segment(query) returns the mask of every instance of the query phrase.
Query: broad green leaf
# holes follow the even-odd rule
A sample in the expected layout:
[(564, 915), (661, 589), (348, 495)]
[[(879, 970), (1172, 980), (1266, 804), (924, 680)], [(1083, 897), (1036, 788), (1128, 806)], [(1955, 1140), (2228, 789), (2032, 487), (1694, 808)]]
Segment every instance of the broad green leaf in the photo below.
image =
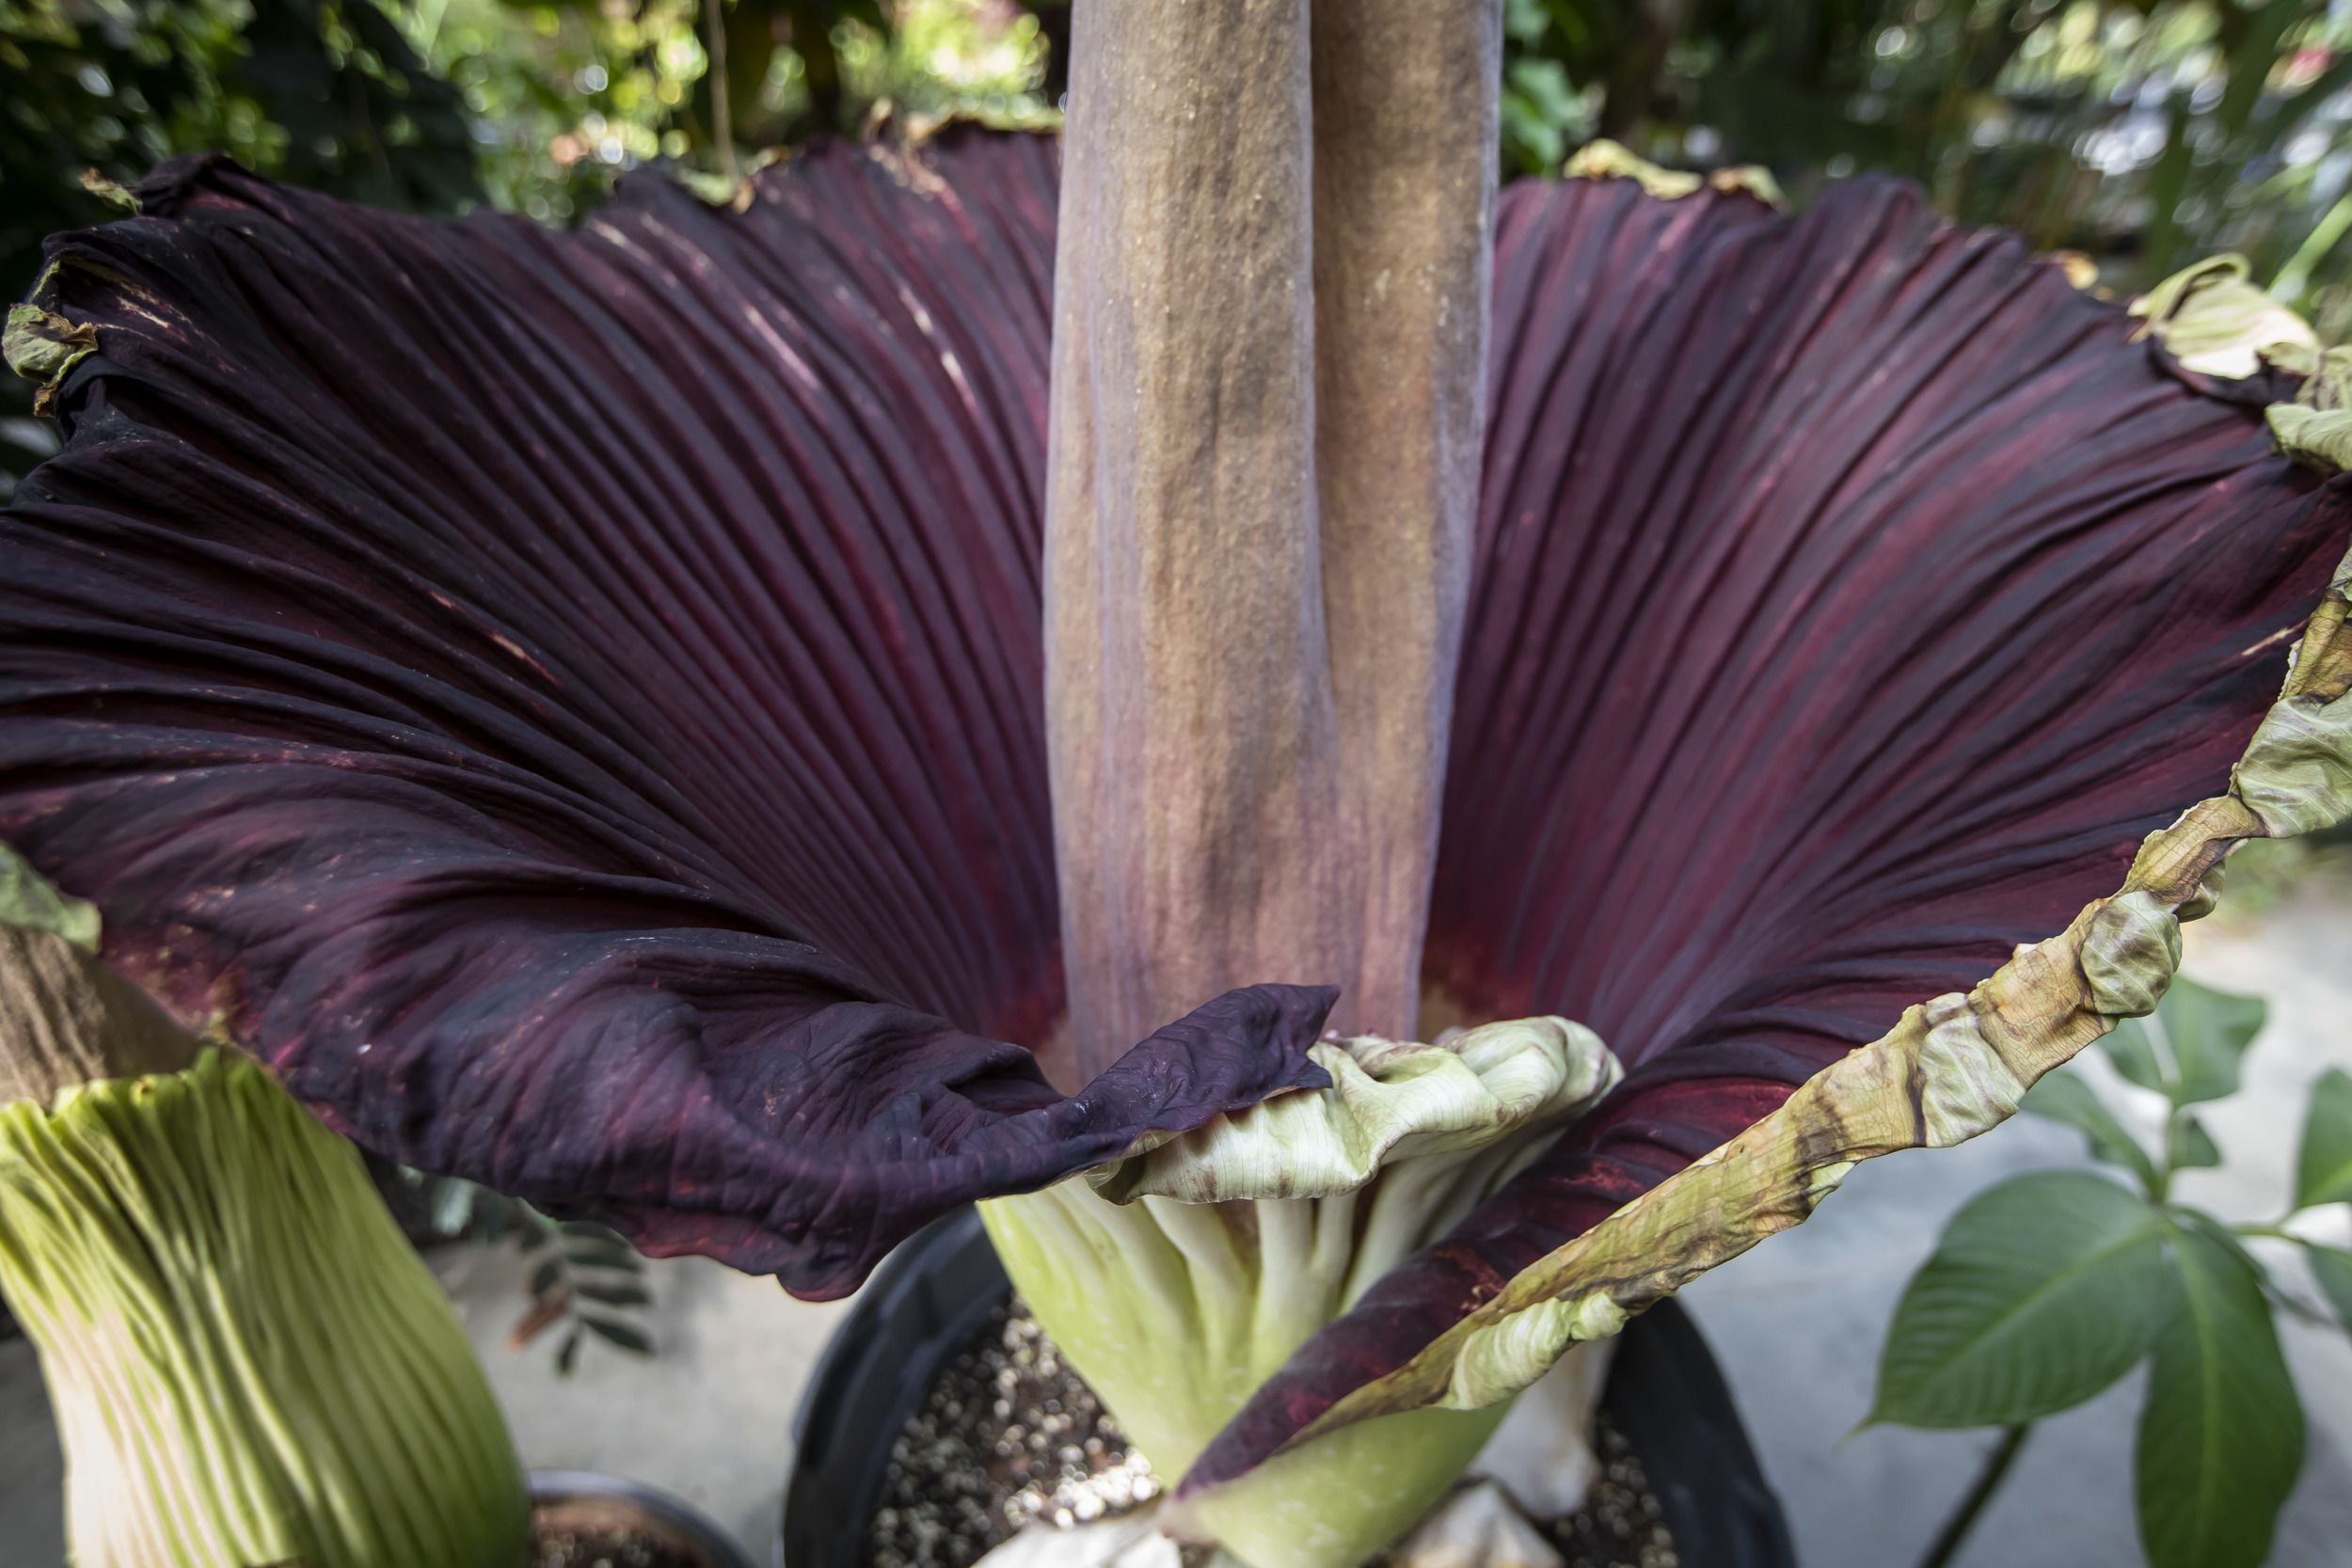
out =
[(2131, 1170), (2152, 1188), (2157, 1181), (2157, 1171), (2144, 1148), (2099, 1098), (2089, 1083), (2072, 1071), (2047, 1073), (2019, 1101), (2020, 1110), (2071, 1125), (2087, 1133), (2091, 1152), (2097, 1158)]
[(2169, 1212), (2174, 1224), (2201, 1231), (2206, 1239), (2233, 1255), (2246, 1271), (2252, 1275), (2258, 1285), (2266, 1289), (2269, 1283), (2269, 1270), (2231, 1227), (2214, 1216), (2200, 1211), (2174, 1206)]
[(2125, 1020), (2101, 1040), (2104, 1048), (2126, 1081), (2164, 1094), (2177, 1105), (2218, 1100), (2237, 1091), (2241, 1058), (2264, 1022), (2267, 1006), (2262, 999), (2220, 991), (2178, 975), (2168, 990), (2152, 1020)]
[(2168, 1308), (2161, 1214), (2138, 1196), (2099, 1176), (2072, 1172), (2023, 1176), (1988, 1191), (1959, 1212), (1900, 1301), (1880, 1363), (1878, 1394), (1869, 1421), (1934, 1428), (1966, 1428), (2025, 1422), (2073, 1406), (2114, 1383), (2141, 1357)]
[(2172, 1098), (2182, 1105), (2226, 1098), (2239, 1089), (2241, 1059), (2265, 1021), (2267, 1006), (2264, 999), (2214, 990), (2182, 976), (2176, 977), (2159, 1005), (2157, 1014), (2172, 1053), (2176, 1076)]
[(2123, 1019), (2099, 1042), (2121, 1074), (2127, 1082), (2169, 1096), (2170, 1079), (2143, 1022), (2136, 1019)]
[(2300, 1208), (2352, 1199), (2352, 1076), (2341, 1069), (2330, 1069), (2314, 1085), (2301, 1138), (2296, 1204)]
[(2168, 1139), (2168, 1161), (2174, 1169), (2207, 1168), (2222, 1164), (2222, 1155), (2217, 1146), (2195, 1116), (2185, 1116), (2172, 1125)]
[(2303, 1243), (2305, 1253), (2314, 1278), (2347, 1333), (2352, 1333), (2352, 1252), (2311, 1243)]
[(2267, 1558), (2277, 1512), (2293, 1487), (2304, 1455), (2304, 1419), (2258, 1277), (2239, 1252), (2196, 1227), (2172, 1233), (2177, 1288), (2169, 1293), (2173, 1305), (2155, 1334), (2148, 1396), (2139, 1420), (2136, 1457), (2137, 1495), (2141, 1541), (2150, 1568), (2256, 1568)]

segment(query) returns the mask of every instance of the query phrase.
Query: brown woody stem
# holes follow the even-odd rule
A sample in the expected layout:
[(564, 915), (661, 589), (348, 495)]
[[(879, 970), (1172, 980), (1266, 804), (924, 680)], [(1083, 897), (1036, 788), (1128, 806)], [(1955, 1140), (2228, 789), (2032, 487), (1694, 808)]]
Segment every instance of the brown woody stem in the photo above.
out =
[(54, 933), (16, 927), (0, 919), (0, 1104), (23, 1099), (48, 1107), (65, 1088), (91, 1082), (174, 1071), (193, 1061), (197, 1043), (175, 1027), (151, 1000), (96, 958)]
[(1049, 729), (1070, 1009), (1068, 1076), (1088, 1077), (1140, 1035), (1231, 986), (1268, 980), (1341, 984), (1340, 1027), (1410, 1035), (1461, 617), (1480, 443), (1500, 33), (1493, 0), (1124, 0), (1077, 9), (1057, 264), (1046, 563)]

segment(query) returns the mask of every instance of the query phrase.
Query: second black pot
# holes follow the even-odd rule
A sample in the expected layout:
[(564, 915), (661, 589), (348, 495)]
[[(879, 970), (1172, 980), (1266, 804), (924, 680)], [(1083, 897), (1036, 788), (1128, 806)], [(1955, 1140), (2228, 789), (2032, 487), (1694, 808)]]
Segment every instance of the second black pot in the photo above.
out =
[[(787, 1487), (780, 1561), (784, 1568), (863, 1568), (866, 1529), (877, 1505), (893, 1441), (951, 1360), (971, 1345), (990, 1315), (1010, 1296), (1010, 1287), (975, 1212), (967, 1210), (939, 1221), (895, 1252), (878, 1271), (821, 1357), (794, 1422), (795, 1458)], [(1796, 1568), (1781, 1508), (1762, 1474), (1721, 1373), (1697, 1328), (1668, 1300), (1628, 1324), (1612, 1365), (1602, 1404), (1641, 1461), (1683, 1561), (1710, 1568)]]

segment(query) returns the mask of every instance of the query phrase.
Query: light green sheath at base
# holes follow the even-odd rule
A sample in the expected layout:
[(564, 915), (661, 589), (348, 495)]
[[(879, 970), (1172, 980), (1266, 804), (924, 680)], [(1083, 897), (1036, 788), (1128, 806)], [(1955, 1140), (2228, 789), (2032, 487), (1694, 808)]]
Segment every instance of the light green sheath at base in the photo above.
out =
[(51, 1108), (24, 1099), (0, 1107), (0, 1289), (40, 1352), (67, 1457), (69, 1528), (75, 1568), (522, 1568), (530, 1554), (529, 1503), (522, 1471), (497, 1404), (450, 1306), (383, 1206), (352, 1147), (304, 1112), (258, 1065), (208, 1050), (185, 1071), (99, 1081), (63, 1090)]
[[(1617, 1080), (1617, 1066), (1595, 1034), (1562, 1018), (1491, 1023), (1437, 1045), (1363, 1037), (1318, 1042), (1310, 1052), (1332, 1081), (1327, 1089), (1279, 1096), (1037, 1193), (985, 1201), (979, 1211), (1006, 1271), (1057, 1345), (1162, 1476), (1178, 1477), (1266, 1378), (1396, 1263), (1445, 1232), (1531, 1160)], [(1459, 1477), (1508, 1412), (1507, 1400), (1481, 1409), (1408, 1411), (1294, 1448), (1186, 1511), (1180, 1528), (1257, 1568), (1353, 1568), (1418, 1522)]]

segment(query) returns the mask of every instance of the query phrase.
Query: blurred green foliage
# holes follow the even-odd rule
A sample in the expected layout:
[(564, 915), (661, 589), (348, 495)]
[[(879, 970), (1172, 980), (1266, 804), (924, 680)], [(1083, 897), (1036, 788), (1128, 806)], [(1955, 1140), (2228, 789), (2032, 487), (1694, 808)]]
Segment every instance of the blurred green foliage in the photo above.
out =
[(729, 0), (707, 14), (693, 0), (417, 0), (405, 21), (415, 49), (459, 88), (480, 129), (482, 179), (494, 203), (547, 220), (562, 220), (600, 197), (615, 171), (664, 157), (694, 172), (727, 178), (749, 150), (792, 145), (822, 133), (854, 134), (879, 103), (916, 114), (967, 106), (1013, 116), (1040, 109), (1047, 33), (1028, 9), (951, 0)]
[[(380, 204), (440, 213), (482, 202), (562, 223), (600, 198), (615, 172), (660, 159), (722, 186), (759, 150), (861, 128), (882, 110), (914, 116), (965, 107), (1018, 118), (1051, 108), (1065, 83), (1072, 0), (0, 0), (0, 273), (13, 295), (32, 280), (41, 235), (108, 215), (81, 184), (85, 169), (126, 182), (167, 154), (220, 148), (262, 171)], [(1508, 172), (1550, 173), (1581, 141), (1606, 135), (1658, 162), (1692, 168), (1761, 162), (1800, 202), (1824, 180), (1873, 168), (1920, 180), (1956, 217), (2017, 229), (2038, 248), (2085, 251), (2118, 292), (2134, 292), (2202, 253), (2243, 250), (2260, 279), (2335, 338), (2352, 335), (2352, 292), (2344, 263), (2352, 225), (2352, 2), (2310, 0), (1507, 0), (1502, 158)], [(0, 445), (39, 438), (0, 406)]]
[[(910, 115), (967, 108), (1016, 118), (1041, 111), (1059, 75), (1049, 56), (1068, 29), (1068, 0), (1016, 7), (1008, 0), (717, 0), (707, 10), (700, 0), (0, 0), (0, 291), (14, 299), (33, 282), (44, 236), (114, 215), (85, 176), (129, 184), (167, 156), (218, 149), (260, 171), (382, 206), (444, 214), (485, 202), (562, 223), (602, 198), (616, 172), (666, 158), (692, 176), (731, 182), (748, 150), (798, 142), (822, 132), (854, 133), (882, 104)], [(0, 378), (0, 491), (55, 444), (14, 378)]]
[(1613, 136), (1652, 160), (1683, 167), (1764, 163), (1799, 202), (1823, 180), (1874, 168), (1921, 181), (1954, 217), (2017, 230), (2038, 248), (2085, 251), (2118, 291), (2136, 292), (2205, 253), (2241, 250), (2264, 282), (2338, 339), (2352, 325), (2342, 248), (2352, 216), (2352, 8), (2299, 0), (1506, 0), (1505, 156), (1511, 166), (1540, 172), (1589, 135)]

